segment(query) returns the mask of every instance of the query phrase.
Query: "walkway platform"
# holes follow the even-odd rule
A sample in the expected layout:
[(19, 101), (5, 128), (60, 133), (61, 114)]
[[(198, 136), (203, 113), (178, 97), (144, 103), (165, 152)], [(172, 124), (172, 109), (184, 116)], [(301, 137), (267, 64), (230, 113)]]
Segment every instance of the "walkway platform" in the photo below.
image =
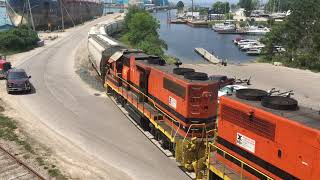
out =
[(222, 62), (222, 60), (221, 60), (206, 50), (202, 48), (195, 48), (195, 52), (199, 54), (201, 56), (206, 60), (214, 64), (218, 64)]

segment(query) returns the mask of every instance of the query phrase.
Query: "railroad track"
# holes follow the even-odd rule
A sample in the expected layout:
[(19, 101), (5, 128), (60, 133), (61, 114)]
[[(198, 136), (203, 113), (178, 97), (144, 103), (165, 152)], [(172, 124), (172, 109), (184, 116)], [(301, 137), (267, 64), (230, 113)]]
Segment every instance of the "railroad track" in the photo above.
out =
[(0, 148), (0, 180), (44, 180), (45, 178), (43, 177), (24, 163), (13, 155), (1, 147)]

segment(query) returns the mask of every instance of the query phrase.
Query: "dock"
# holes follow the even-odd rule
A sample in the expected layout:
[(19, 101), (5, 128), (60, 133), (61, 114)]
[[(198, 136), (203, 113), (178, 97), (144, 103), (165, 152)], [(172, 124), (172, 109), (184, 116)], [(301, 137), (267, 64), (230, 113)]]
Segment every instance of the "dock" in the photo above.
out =
[(206, 50), (202, 48), (195, 48), (195, 52), (199, 54), (201, 56), (206, 60), (214, 64), (218, 64), (222, 62), (221, 60), (214, 55), (209, 52)]
[(222, 34), (235, 34), (244, 35), (248, 34), (246, 31), (242, 30), (236, 30), (234, 31), (217, 31), (217, 33)]
[(170, 20), (170, 23), (173, 24), (185, 24), (188, 22), (186, 20), (180, 19), (174, 19)]
[(199, 21), (187, 20), (187, 25), (194, 27), (208, 27), (209, 26), (207, 21)]

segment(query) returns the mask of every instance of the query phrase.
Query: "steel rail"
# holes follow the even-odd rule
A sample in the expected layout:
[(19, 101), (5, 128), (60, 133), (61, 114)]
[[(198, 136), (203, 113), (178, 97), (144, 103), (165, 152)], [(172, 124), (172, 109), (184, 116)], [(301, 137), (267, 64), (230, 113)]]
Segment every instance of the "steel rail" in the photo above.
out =
[(0, 145), (0, 150), (7, 154), (7, 156), (8, 154), (10, 158), (14, 159), (17, 163), (21, 165), (26, 169), (32, 174), (36, 176), (37, 177), (42, 180), (46, 180), (45, 178), (34, 170), (25, 163), (16, 157), (12, 154), (2, 147)]

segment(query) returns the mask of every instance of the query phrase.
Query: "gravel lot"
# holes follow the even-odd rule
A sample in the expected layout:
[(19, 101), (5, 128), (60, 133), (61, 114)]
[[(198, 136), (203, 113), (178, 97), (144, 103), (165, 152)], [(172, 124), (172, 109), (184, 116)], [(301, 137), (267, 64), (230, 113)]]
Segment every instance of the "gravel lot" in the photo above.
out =
[(294, 93), (293, 98), (297, 99), (300, 105), (311, 107), (315, 109), (320, 109), (320, 73), (315, 73), (308, 70), (302, 70), (285, 67), (275, 66), (265, 63), (249, 63), (245, 64), (231, 64), (227, 66), (222, 66), (210, 64), (185, 64), (182, 66), (197, 69), (195, 70), (205, 72), (211, 75), (226, 75), (230, 77), (234, 77), (244, 79), (251, 77), (252, 88), (257, 88), (265, 90), (270, 90), (271, 88), (275, 88), (284, 91), (293, 90)]

